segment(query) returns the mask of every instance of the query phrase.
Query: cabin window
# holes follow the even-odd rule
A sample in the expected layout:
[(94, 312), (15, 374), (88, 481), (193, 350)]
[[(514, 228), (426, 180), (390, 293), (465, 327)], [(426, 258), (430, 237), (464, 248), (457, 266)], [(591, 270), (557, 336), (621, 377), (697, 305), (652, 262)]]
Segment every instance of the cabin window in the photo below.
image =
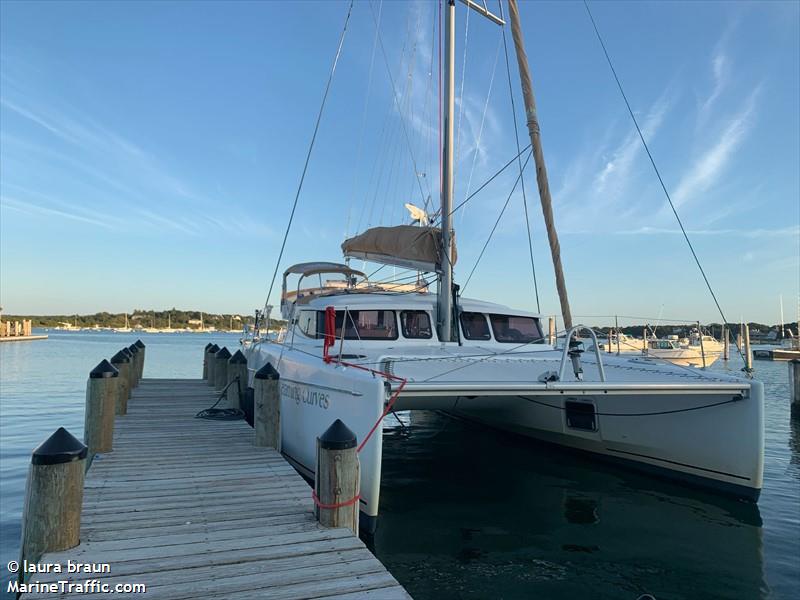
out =
[(502, 343), (521, 343), (544, 342), (543, 335), (537, 318), (530, 317), (496, 314), (490, 314), (490, 320), (495, 340)]
[[(335, 318), (335, 336), (339, 339), (342, 335), (342, 328), (344, 324), (344, 340), (394, 340), (399, 338), (394, 311), (382, 310), (353, 310), (343, 311), (337, 310)], [(322, 338), (325, 332), (325, 311), (318, 311), (317, 326), (317, 337)]]
[(404, 338), (413, 339), (428, 339), (432, 338), (432, 331), (430, 318), (427, 312), (414, 310), (415, 311), (400, 311), (400, 320)]
[(461, 325), (465, 338), (469, 340), (487, 340), (491, 339), (488, 323), (484, 314), (475, 312), (462, 312), (460, 316)]
[(300, 311), (297, 321), (297, 325), (301, 332), (306, 335), (313, 338), (317, 337), (317, 311)]

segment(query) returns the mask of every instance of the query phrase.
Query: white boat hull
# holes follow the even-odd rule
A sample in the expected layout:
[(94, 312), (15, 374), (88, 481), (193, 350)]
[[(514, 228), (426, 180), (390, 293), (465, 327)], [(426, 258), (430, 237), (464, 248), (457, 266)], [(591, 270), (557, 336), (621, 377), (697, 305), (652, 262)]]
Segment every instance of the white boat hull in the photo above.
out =
[[(683, 382), (680, 370), (672, 374), (676, 383), (654, 384), (632, 380), (541, 383), (537, 379), (517, 380), (521, 373), (530, 378), (532, 368), (540, 371), (553, 361), (549, 358), (535, 359), (527, 358), (474, 365), (472, 380), (432, 381), (420, 369), (442, 369), (434, 363), (392, 362), (391, 357), (383, 360), (384, 367), (410, 380), (394, 406), (395, 410), (441, 410), (504, 430), (627, 463), (632, 466), (739, 497), (757, 500), (761, 489), (763, 470), (763, 385), (758, 382), (731, 379), (711, 382), (686, 375), (691, 380)], [(380, 418), (392, 391), (385, 378), (343, 365), (327, 364), (306, 352), (283, 351), (278, 344), (258, 343), (246, 347), (251, 375), (268, 361), (279, 369), (281, 380), (281, 451), (307, 478), (314, 479), (317, 438), (338, 418), (355, 432), (360, 443)], [(382, 424), (360, 452), (362, 525), (367, 532), (375, 528), (379, 504), (382, 448)], [(657, 368), (652, 361), (615, 358), (619, 376), (641, 376), (648, 369)], [(589, 425), (575, 426), (576, 406), (582, 410), (577, 420), (589, 418)], [(592, 363), (585, 359), (584, 365), (591, 375)]]

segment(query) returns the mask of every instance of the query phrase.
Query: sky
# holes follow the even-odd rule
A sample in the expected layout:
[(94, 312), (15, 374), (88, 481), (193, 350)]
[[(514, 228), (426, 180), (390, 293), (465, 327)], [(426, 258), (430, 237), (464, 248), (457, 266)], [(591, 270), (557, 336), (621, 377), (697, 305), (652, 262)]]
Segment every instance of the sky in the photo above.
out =
[[(0, 302), (6, 314), (64, 314), (177, 308), (246, 313), (264, 305), (350, 2), (5, 2), (0, 3)], [(647, 143), (727, 319), (778, 323), (781, 296), (787, 321), (797, 318), (800, 282), (800, 2), (592, 2), (590, 7)], [(582, 3), (524, 1), (520, 7), (572, 313), (581, 321), (602, 324), (609, 314), (714, 321), (721, 319), (642, 146)], [(403, 203), (439, 208), (438, 2), (354, 2), (280, 268), (308, 260), (342, 261), (340, 242), (367, 227), (410, 222)], [(513, 45), (507, 31), (509, 74), (502, 43), (502, 29), (459, 3), (456, 8), (455, 203), (461, 202), (516, 155), (514, 114), (522, 147), (528, 142)], [(464, 295), (536, 311), (523, 198), (517, 186)], [(454, 214), (459, 257), (454, 276), (463, 287), (518, 176), (516, 162)], [(523, 174), (542, 314), (559, 313), (553, 271), (532, 166)], [(387, 266), (376, 278), (393, 275)]]

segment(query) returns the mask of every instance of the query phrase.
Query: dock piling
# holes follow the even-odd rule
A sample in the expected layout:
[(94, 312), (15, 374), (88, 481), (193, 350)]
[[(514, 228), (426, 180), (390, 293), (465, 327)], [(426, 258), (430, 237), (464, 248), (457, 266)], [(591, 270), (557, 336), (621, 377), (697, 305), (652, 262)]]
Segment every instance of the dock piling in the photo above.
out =
[(122, 351), (118, 351), (111, 359), (110, 362), (119, 372), (119, 376), (116, 381), (117, 387), (117, 394), (116, 398), (115, 411), (117, 415), (123, 415), (127, 414), (127, 403), (130, 396), (130, 357)]
[(322, 526), (349, 528), (358, 536), (359, 526), (360, 465), (358, 460), (356, 435), (338, 418), (317, 440), (317, 458), (314, 494), (316, 517)]
[(730, 343), (729, 339), (730, 335), (727, 325), (725, 325), (722, 330), (723, 342), (723, 360), (728, 362), (730, 354)]
[(549, 317), (548, 324), (548, 341), (549, 345), (555, 346), (556, 342), (556, 334), (555, 321), (554, 317)]
[(215, 355), (220, 349), (217, 344), (213, 344), (208, 350), (207, 361), (207, 384), (212, 387), (216, 386), (215, 385), (215, 372), (216, 362)]
[(254, 417), (255, 445), (275, 448), (280, 452), (281, 446), (279, 374), (270, 363), (266, 363), (263, 367), (254, 374)]
[(138, 380), (143, 379), (143, 372), (145, 361), (146, 351), (146, 347), (144, 343), (139, 339), (133, 344), (139, 349), (139, 359)]
[(793, 419), (800, 420), (800, 359), (793, 359), (788, 362), (789, 374), (789, 385), (791, 405), (791, 416)]
[(216, 363), (214, 369), (215, 378), (214, 387), (216, 391), (222, 391), (226, 386), (228, 379), (227, 371), (228, 369), (228, 361), (231, 357), (231, 354), (227, 347), (223, 347), (216, 353), (215, 358)]
[(128, 348), (132, 355), (131, 367), (133, 387), (138, 387), (140, 378), (141, 367), (140, 366), (140, 350), (135, 344), (131, 344)]
[(752, 372), (752, 363), (753, 357), (751, 349), (749, 326), (749, 324), (744, 324), (744, 342), (745, 364), (745, 369), (748, 373)]
[[(227, 370), (227, 384), (232, 384), (228, 389), (227, 396), (229, 408), (242, 410), (242, 398), (248, 385), (247, 357), (238, 349), (228, 361)], [(238, 384), (231, 383), (238, 377)]]
[(203, 356), (202, 379), (206, 381), (208, 380), (208, 370), (209, 350), (213, 344), (209, 342), (205, 345)]
[(115, 416), (118, 385), (116, 380), (119, 376), (119, 372), (109, 361), (104, 359), (90, 372), (87, 385), (85, 413), (84, 441), (88, 449), (88, 456), (87, 467), (95, 454), (111, 452), (113, 444), (114, 415)]
[(79, 545), (85, 466), (88, 448), (62, 426), (33, 451), (27, 480), (25, 501), (22, 518), (22, 531), (20, 563), (37, 562), (44, 553), (65, 550)]
[(127, 347), (123, 347), (121, 351), (129, 358), (130, 366), (128, 374), (128, 378), (129, 390), (128, 398), (130, 398), (134, 388), (136, 387), (135, 368), (135, 358), (133, 352)]

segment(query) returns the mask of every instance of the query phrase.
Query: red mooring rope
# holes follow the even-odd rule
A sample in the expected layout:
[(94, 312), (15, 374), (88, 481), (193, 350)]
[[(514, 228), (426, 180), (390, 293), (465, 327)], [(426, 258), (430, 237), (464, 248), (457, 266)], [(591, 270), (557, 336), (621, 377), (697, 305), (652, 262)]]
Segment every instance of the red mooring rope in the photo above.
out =
[[(337, 364), (365, 371), (389, 380), (398, 381), (399, 385), (390, 398), (381, 414), (357, 448), (359, 454), (375, 432), (382, 421), (391, 411), (406, 383), (407, 379), (385, 372), (340, 360), (336, 360)], [(330, 306), (325, 308), (325, 329), (323, 341), (323, 361), (328, 364), (334, 361), (335, 357), (330, 355), (329, 350), (335, 343), (335, 308)], [(315, 490), (312, 490), (312, 498), (317, 507), (325, 509), (336, 509), (352, 505), (360, 499), (360, 494), (346, 501), (332, 504), (325, 504), (320, 501)], [(346, 326), (343, 321), (342, 328)]]

